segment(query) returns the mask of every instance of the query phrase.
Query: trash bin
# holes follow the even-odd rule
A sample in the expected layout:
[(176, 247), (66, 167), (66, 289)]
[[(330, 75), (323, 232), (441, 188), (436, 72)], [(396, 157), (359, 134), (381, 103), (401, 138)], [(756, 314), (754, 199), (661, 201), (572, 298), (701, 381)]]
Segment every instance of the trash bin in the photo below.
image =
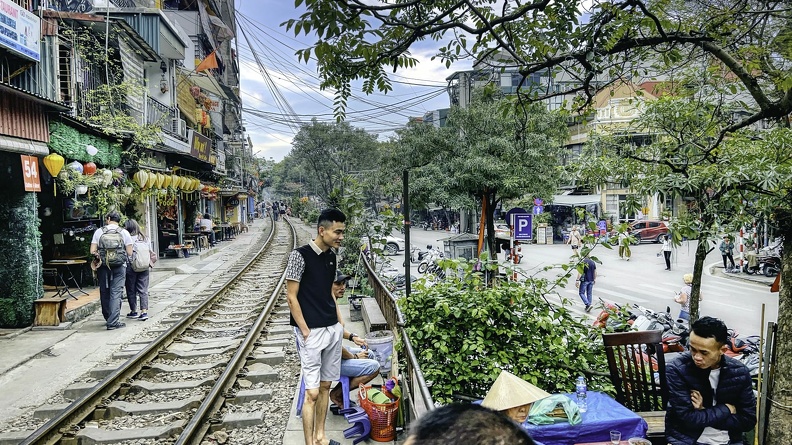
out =
[(372, 331), (365, 337), (370, 350), (374, 351), (377, 359), (380, 364), (380, 372), (386, 374), (391, 371), (391, 363), (393, 352), (393, 333), (389, 330), (384, 330), (380, 331)]
[(362, 306), (362, 299), (366, 295), (352, 295), (349, 297), (350, 311), (350, 322), (359, 322), (363, 321), (361, 308)]

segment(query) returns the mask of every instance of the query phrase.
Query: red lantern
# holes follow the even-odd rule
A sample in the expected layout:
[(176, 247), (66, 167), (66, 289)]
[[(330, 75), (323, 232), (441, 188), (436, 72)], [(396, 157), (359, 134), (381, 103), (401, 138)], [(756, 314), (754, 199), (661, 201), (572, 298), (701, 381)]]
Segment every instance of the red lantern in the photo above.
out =
[(93, 162), (88, 162), (83, 165), (83, 174), (86, 175), (91, 176), (95, 174), (97, 170), (97, 165)]

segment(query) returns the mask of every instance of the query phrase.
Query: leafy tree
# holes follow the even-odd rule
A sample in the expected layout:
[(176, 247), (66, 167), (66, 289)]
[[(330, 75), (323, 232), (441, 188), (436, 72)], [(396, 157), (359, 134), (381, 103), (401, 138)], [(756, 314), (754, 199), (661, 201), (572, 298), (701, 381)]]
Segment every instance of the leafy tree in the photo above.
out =
[(549, 196), (556, 190), (559, 173), (556, 165), (563, 141), (567, 136), (565, 122), (560, 114), (547, 111), (543, 106), (537, 104), (516, 108), (509, 100), (496, 100), (492, 90), (488, 90), (476, 97), (471, 107), (465, 108), (455, 107), (449, 114), (445, 127), (439, 128), (421, 124), (412, 125), (399, 133), (399, 140), (389, 158), (393, 169), (412, 169), (412, 177), (417, 179), (417, 192), (423, 201), (469, 203), (474, 199), (484, 202), (490, 251), (494, 256), (494, 209), (503, 199), (516, 198), (527, 194), (531, 196)]
[(292, 142), (293, 146), (290, 156), (301, 165), (307, 176), (303, 179), (316, 193), (326, 203), (333, 189), (343, 187), (338, 181), (343, 178), (351, 172), (362, 171), (375, 168), (377, 160), (377, 144), (376, 137), (367, 133), (363, 130), (354, 128), (344, 122), (328, 124), (321, 123), (314, 119), (311, 123), (302, 126)]
[[(642, 116), (633, 122), (626, 134), (654, 133), (653, 141), (645, 145), (630, 144), (630, 136), (598, 135), (580, 157), (580, 175), (590, 181), (604, 183), (615, 179), (627, 184), (637, 193), (644, 196), (659, 193), (668, 196), (687, 198), (691, 205), (672, 225), (672, 235), (676, 243), (684, 237), (698, 239), (695, 261), (693, 289), (690, 308), (692, 317), (697, 318), (701, 275), (706, 257), (721, 229), (736, 230), (763, 213), (768, 215), (772, 205), (777, 204), (778, 192), (792, 177), (792, 154), (789, 150), (790, 135), (786, 129), (776, 129), (765, 132), (742, 129), (723, 141), (715, 152), (707, 149), (708, 142), (729, 122), (717, 118), (714, 110), (727, 108), (727, 103), (714, 103), (693, 93), (688, 96), (667, 96), (649, 103)], [(744, 212), (740, 202), (756, 202), (751, 212)]]

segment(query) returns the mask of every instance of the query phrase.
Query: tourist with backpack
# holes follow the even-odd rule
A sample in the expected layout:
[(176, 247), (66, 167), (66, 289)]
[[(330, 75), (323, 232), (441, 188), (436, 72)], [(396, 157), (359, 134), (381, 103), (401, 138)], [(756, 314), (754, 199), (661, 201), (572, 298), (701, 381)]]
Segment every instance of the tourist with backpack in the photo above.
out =
[(133, 240), (128, 231), (119, 226), (121, 216), (117, 211), (112, 211), (106, 215), (106, 225), (94, 232), (90, 247), (90, 253), (98, 260), (99, 264), (96, 271), (100, 287), (100, 300), (103, 314), (108, 331), (126, 326), (119, 320), (121, 301), (125, 286), (127, 264), (133, 253)]
[[(143, 234), (138, 223), (133, 219), (129, 219), (125, 222), (124, 227), (134, 239), (132, 259), (126, 271), (126, 278), (125, 282), (127, 298), (130, 310), (126, 317), (143, 321), (148, 319), (148, 293), (150, 269), (157, 258), (155, 254), (151, 251), (148, 239)], [(140, 305), (138, 306), (138, 297)]]

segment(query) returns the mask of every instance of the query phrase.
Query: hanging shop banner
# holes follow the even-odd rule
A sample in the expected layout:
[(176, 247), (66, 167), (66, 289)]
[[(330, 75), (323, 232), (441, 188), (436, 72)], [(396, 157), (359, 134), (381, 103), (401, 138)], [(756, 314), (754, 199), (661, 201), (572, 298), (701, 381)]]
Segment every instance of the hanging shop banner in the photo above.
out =
[(191, 144), (191, 155), (200, 160), (206, 162), (210, 162), (211, 148), (211, 140), (207, 137), (192, 129), (192, 134), (190, 138)]
[(40, 18), (24, 8), (18, 5), (11, 0), (0, 0), (0, 47), (4, 47), (25, 58), (38, 62), (40, 61), (40, 45), (41, 25)]
[(41, 192), (38, 158), (34, 156), (21, 155), (21, 161), (23, 176), (25, 191), (32, 192)]

